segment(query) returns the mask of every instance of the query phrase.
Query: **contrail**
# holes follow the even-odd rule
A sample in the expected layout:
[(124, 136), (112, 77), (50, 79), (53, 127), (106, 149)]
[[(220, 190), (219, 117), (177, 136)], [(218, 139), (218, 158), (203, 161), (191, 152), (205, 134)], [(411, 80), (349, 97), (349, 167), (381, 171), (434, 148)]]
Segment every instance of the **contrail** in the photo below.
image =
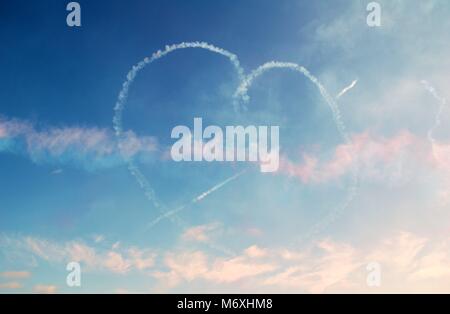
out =
[(435, 144), (436, 143), (436, 139), (434, 137), (434, 133), (436, 129), (440, 126), (441, 122), (440, 118), (444, 109), (447, 104), (447, 103), (446, 99), (440, 96), (436, 90), (428, 81), (422, 79), (421, 83), (423, 84), (425, 88), (439, 103), (440, 104), (435, 117), (435, 121), (433, 125), (429, 130), (427, 134), (428, 138), (431, 144)]
[(237, 98), (241, 99), (245, 102), (249, 101), (248, 91), (254, 80), (266, 72), (273, 69), (280, 68), (286, 68), (300, 73), (310, 80), (318, 89), (320, 93), (331, 110), (333, 118), (339, 132), (345, 143), (351, 147), (355, 162), (353, 165), (352, 177), (352, 181), (348, 189), (347, 196), (343, 203), (339, 205), (334, 209), (319, 223), (312, 227), (311, 231), (302, 239), (306, 239), (323, 229), (339, 216), (348, 207), (355, 197), (357, 193), (359, 180), (359, 161), (357, 153), (354, 149), (351, 139), (346, 130), (345, 124), (342, 120), (341, 114), (338, 106), (333, 98), (329, 94), (319, 80), (314, 76), (305, 68), (295, 63), (285, 62), (271, 61), (260, 66), (250, 74), (244, 78), (234, 95)]
[(336, 97), (336, 99), (339, 99), (341, 97), (350, 90), (357, 84), (358, 80), (354, 80), (351, 84), (343, 89)]
[(164, 213), (158, 217), (149, 224), (149, 228), (151, 228), (162, 220), (170, 217), (185, 209), (190, 206), (195, 204), (201, 201), (209, 195), (214, 192), (220, 189), (229, 183), (235, 180), (244, 174), (247, 170), (244, 170), (214, 186), (205, 192), (201, 193), (201, 194), (194, 198), (189, 202), (173, 210)]

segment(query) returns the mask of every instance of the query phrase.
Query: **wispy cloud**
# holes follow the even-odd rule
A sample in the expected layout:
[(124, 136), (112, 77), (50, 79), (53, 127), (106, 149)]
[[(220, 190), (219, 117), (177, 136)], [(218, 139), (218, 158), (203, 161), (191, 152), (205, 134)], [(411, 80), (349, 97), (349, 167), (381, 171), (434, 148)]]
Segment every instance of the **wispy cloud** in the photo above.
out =
[(17, 282), (9, 282), (5, 283), (0, 283), (0, 289), (21, 289), (23, 287), (22, 284), (21, 284)]
[(359, 247), (348, 243), (334, 241), (328, 238), (316, 241), (313, 245), (303, 249), (287, 248), (263, 248), (255, 245), (247, 248), (239, 255), (231, 258), (213, 257), (202, 251), (182, 251), (166, 253), (163, 265), (169, 270), (152, 272), (153, 276), (160, 281), (160, 288), (169, 289), (186, 284), (191, 285), (198, 280), (209, 283), (211, 288), (222, 283), (222, 291), (251, 290), (258, 286), (260, 291), (278, 292), (282, 291), (320, 293), (337, 291), (358, 292), (371, 292), (370, 288), (366, 285), (366, 265), (373, 261), (382, 265), (382, 285), (376, 291), (394, 292), (404, 291), (419, 292), (434, 291), (433, 285), (442, 291), (450, 291), (449, 279), (450, 273), (447, 266), (450, 260), (449, 240), (444, 238), (426, 238), (407, 232), (397, 232), (367, 247)]
[[(297, 178), (304, 183), (310, 183), (314, 184), (330, 182), (351, 173), (353, 164), (359, 163), (361, 177), (371, 180), (388, 179), (395, 174), (393, 169), (406, 158), (413, 159), (422, 166), (431, 170), (435, 162), (431, 157), (431, 148), (425, 140), (405, 130), (398, 133), (390, 137), (377, 136), (367, 132), (359, 134), (353, 136), (352, 144), (343, 144), (337, 146), (332, 157), (328, 159), (321, 158), (319, 153), (315, 154), (302, 153), (303, 162), (293, 162), (284, 156), (281, 160), (279, 173)], [(447, 145), (441, 145), (442, 149)]]
[(39, 294), (53, 294), (57, 293), (58, 288), (54, 285), (48, 285), (38, 284), (40, 285), (35, 285), (33, 288), (33, 292)]
[(138, 248), (133, 246), (127, 247), (117, 247), (110, 249), (89, 245), (81, 241), (72, 241), (61, 243), (36, 237), (9, 237), (4, 235), (0, 237), (0, 247), (5, 253), (17, 251), (26, 252), (32, 256), (36, 257), (51, 264), (56, 263), (65, 263), (75, 261), (82, 263), (86, 270), (94, 270), (107, 271), (115, 273), (126, 273), (133, 270), (145, 270), (153, 266), (156, 254), (151, 250)]
[(220, 225), (219, 223), (212, 223), (208, 224), (191, 227), (185, 230), (182, 235), (181, 238), (186, 241), (205, 242), (209, 242), (211, 239), (211, 233), (216, 230), (217, 230)]
[[(90, 169), (108, 167), (123, 163), (123, 158), (127, 158), (141, 154), (153, 154), (158, 151), (157, 140), (153, 137), (138, 137), (131, 131), (125, 132), (123, 140), (118, 144), (112, 130), (94, 127), (90, 128), (82, 127), (49, 127), (38, 130), (31, 122), (0, 117), (0, 152), (11, 152), (27, 154), (32, 161), (38, 163), (61, 164), (73, 164)], [(62, 171), (57, 169), (51, 174), (58, 174)]]
[(195, 280), (204, 280), (215, 283), (230, 283), (237, 282), (246, 278), (253, 277), (273, 271), (277, 267), (269, 262), (259, 261), (252, 256), (246, 253), (232, 258), (212, 258), (200, 251), (174, 252), (167, 253), (164, 259), (164, 266), (170, 269), (167, 271), (157, 271), (153, 272), (152, 276), (160, 280), (162, 285), (166, 288), (171, 288), (184, 282), (191, 282)]
[(0, 273), (0, 277), (8, 278), (13, 279), (22, 279), (27, 278), (31, 276), (31, 273), (28, 271), (8, 271)]

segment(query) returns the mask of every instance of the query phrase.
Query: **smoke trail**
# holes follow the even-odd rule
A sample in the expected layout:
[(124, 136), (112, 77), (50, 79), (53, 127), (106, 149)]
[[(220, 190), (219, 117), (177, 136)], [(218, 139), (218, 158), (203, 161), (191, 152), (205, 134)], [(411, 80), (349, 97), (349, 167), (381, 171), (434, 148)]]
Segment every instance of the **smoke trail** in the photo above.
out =
[(311, 74), (306, 68), (295, 63), (271, 61), (260, 66), (245, 78), (240, 85), (234, 95), (237, 98), (241, 99), (245, 102), (249, 101), (248, 91), (254, 80), (266, 72), (273, 69), (280, 68), (289, 69), (300, 73), (310, 80), (319, 90), (320, 93), (331, 110), (334, 122), (335, 122), (338, 130), (345, 143), (349, 145), (353, 151), (352, 155), (355, 157), (355, 162), (353, 166), (352, 177), (352, 181), (348, 190), (347, 197), (341, 205), (339, 205), (328, 214), (320, 223), (316, 224), (304, 238), (305, 239), (320, 231), (320, 229), (324, 228), (334, 220), (350, 205), (357, 193), (359, 178), (359, 164), (358, 157), (351, 140), (346, 130), (345, 124), (342, 120), (341, 114), (339, 108), (336, 103), (316, 77)]
[(346, 132), (344, 123), (342, 121), (341, 115), (339, 109), (337, 105), (320, 82), (306, 69), (304, 67), (294, 63), (286, 62), (271, 61), (264, 64), (260, 66), (250, 74), (246, 77), (244, 79), (241, 84), (238, 88), (234, 96), (237, 98), (241, 98), (244, 102), (248, 102), (250, 98), (247, 93), (249, 88), (252, 84), (254, 80), (266, 72), (273, 69), (278, 68), (284, 68), (288, 69), (293, 70), (302, 74), (307, 77), (310, 81), (318, 87), (320, 93), (330, 108), (332, 112), (334, 120), (337, 126), (339, 131), (346, 142), (349, 143), (351, 142), (349, 137)]
[(436, 90), (428, 81), (424, 80), (421, 81), (425, 88), (439, 103), (440, 104), (435, 117), (435, 121), (433, 125), (429, 130), (427, 134), (428, 139), (432, 145), (436, 143), (436, 139), (434, 137), (434, 133), (436, 129), (440, 126), (441, 122), (440, 118), (447, 103), (446, 99), (440, 96)]
[[(204, 49), (223, 56), (229, 59), (237, 72), (240, 80), (242, 80), (244, 72), (236, 55), (228, 51), (204, 42), (183, 42), (183, 43), (167, 46), (166, 46), (164, 50), (159, 50), (153, 54), (150, 58), (146, 57), (132, 68), (127, 75), (127, 79), (123, 84), (114, 108), (113, 125), (119, 144), (124, 140), (123, 123), (122, 118), (129, 92), (129, 90), (139, 72), (145, 68), (146, 66), (176, 50), (191, 48), (197, 48)], [(148, 200), (162, 213), (161, 203), (157, 198), (155, 192), (146, 178), (134, 163), (132, 158), (127, 158), (128, 166), (129, 170), (143, 190)]]
[(166, 212), (158, 217), (149, 224), (149, 227), (152, 227), (158, 223), (162, 220), (170, 217), (185, 209), (190, 206), (195, 204), (201, 201), (209, 195), (223, 187), (229, 183), (235, 180), (244, 174), (247, 170), (244, 170), (214, 186), (205, 192), (192, 199), (191, 201), (173, 210)]
[[(228, 58), (237, 72), (240, 81), (244, 76), (244, 72), (236, 55), (226, 50), (209, 44), (204, 42), (183, 42), (183, 43), (167, 46), (163, 49), (153, 53), (151, 57), (147, 57), (132, 67), (127, 75), (126, 80), (123, 84), (114, 108), (113, 124), (119, 147), (125, 139), (123, 129), (123, 111), (125, 107), (131, 85), (132, 85), (138, 73), (148, 65), (176, 50), (191, 48), (195, 48), (204, 49)], [(142, 189), (146, 197), (160, 213), (165, 213), (165, 208), (158, 199), (154, 190), (151, 186), (147, 179), (134, 162), (132, 156), (125, 159), (128, 164), (128, 168), (130, 172), (135, 178)], [(218, 250), (230, 255), (235, 255), (232, 251), (228, 250), (212, 243), (207, 244), (212, 248)], [(187, 227), (181, 218), (170, 215), (171, 220), (181, 227)], [(237, 110), (236, 104), (234, 104), (235, 110)]]
[(119, 138), (123, 133), (122, 116), (123, 112), (129, 92), (129, 90), (135, 79), (138, 73), (148, 65), (159, 59), (160, 59), (172, 52), (182, 49), (193, 48), (198, 48), (207, 50), (227, 57), (235, 68), (241, 80), (244, 76), (244, 72), (236, 55), (224, 49), (212, 45), (205, 42), (183, 42), (183, 43), (166, 46), (164, 51), (159, 50), (153, 54), (150, 58), (147, 57), (131, 68), (127, 76), (127, 80), (123, 83), (122, 88), (119, 94), (118, 99), (114, 108), (115, 114), (113, 119), (113, 123), (116, 134)]
[[(237, 56), (227, 51), (204, 42), (189, 42), (170, 46), (166, 46), (164, 50), (155, 52), (150, 58), (146, 58), (133, 67), (129, 72), (120, 92), (114, 110), (113, 126), (120, 145), (123, 135), (122, 116), (130, 88), (138, 73), (148, 65), (157, 60), (176, 50), (190, 48), (201, 48), (227, 57), (237, 71), (241, 83), (234, 95), (234, 104), (235, 110), (238, 110), (239, 99), (243, 99), (246, 103), (249, 99), (247, 93), (250, 86), (255, 79), (270, 69), (281, 68), (286, 68), (299, 72), (308, 78), (312, 83), (316, 85), (320, 93), (330, 108), (338, 130), (346, 143), (351, 144), (351, 140), (347, 133), (338, 107), (334, 100), (319, 81), (303, 67), (294, 63), (276, 62), (275, 61), (269, 62), (259, 67), (248, 76), (244, 76), (244, 72), (240, 65)], [(151, 223), (152, 226), (165, 217), (171, 218), (177, 213), (187, 207), (200, 201), (212, 193), (243, 174), (242, 172), (228, 179), (195, 198), (188, 204), (169, 212), (164, 212), (161, 204), (157, 199), (154, 191), (145, 177), (133, 162), (132, 158), (128, 158), (128, 163), (130, 171), (144, 191), (146, 196), (163, 215)], [(343, 205), (332, 211), (324, 221), (335, 218), (341, 212), (345, 210), (356, 194), (358, 181), (358, 161), (354, 166), (352, 186), (349, 189), (348, 197)], [(355, 153), (355, 159), (357, 162), (357, 157)]]
[(357, 84), (358, 80), (354, 80), (351, 84), (343, 89), (336, 97), (336, 99), (339, 99), (341, 97), (350, 90)]

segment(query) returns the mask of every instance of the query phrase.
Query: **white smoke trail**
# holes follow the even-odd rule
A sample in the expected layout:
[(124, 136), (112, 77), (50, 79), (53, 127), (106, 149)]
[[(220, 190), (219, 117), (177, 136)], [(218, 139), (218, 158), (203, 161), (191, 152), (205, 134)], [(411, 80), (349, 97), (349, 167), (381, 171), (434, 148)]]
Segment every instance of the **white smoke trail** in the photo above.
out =
[(351, 84), (344, 88), (341, 92), (337, 94), (336, 99), (338, 99), (348, 92), (350, 90), (357, 84), (358, 80), (353, 80)]
[(183, 43), (166, 46), (164, 50), (159, 50), (153, 54), (150, 58), (146, 57), (139, 63), (132, 67), (127, 76), (127, 80), (123, 84), (118, 99), (114, 108), (115, 114), (113, 120), (114, 128), (118, 137), (122, 135), (123, 131), (122, 120), (122, 115), (129, 92), (129, 90), (139, 72), (147, 66), (157, 60), (162, 58), (170, 53), (180, 49), (197, 48), (204, 49), (227, 57), (235, 68), (241, 80), (244, 72), (236, 55), (224, 49), (212, 45), (205, 42), (183, 42)]
[[(114, 109), (113, 125), (116, 136), (120, 144), (124, 137), (122, 116), (126, 103), (131, 85), (132, 85), (138, 73), (148, 65), (157, 60), (162, 58), (170, 53), (180, 49), (195, 48), (204, 49), (228, 58), (236, 70), (240, 80), (242, 80), (244, 71), (240, 66), (239, 60), (236, 55), (226, 50), (209, 44), (204, 42), (183, 42), (183, 43), (167, 46), (166, 46), (164, 50), (159, 50), (153, 54), (150, 58), (146, 57), (132, 68), (127, 75), (127, 79), (123, 84), (116, 103)], [(134, 163), (132, 158), (128, 158), (127, 160), (129, 170), (143, 190), (148, 200), (151, 201), (154, 207), (161, 211), (161, 204), (158, 200), (154, 191), (149, 182), (139, 169)]]
[(190, 206), (195, 204), (201, 201), (209, 195), (223, 187), (229, 183), (235, 180), (244, 174), (247, 170), (244, 170), (223, 181), (214, 186), (205, 192), (192, 199), (191, 201), (173, 210), (164, 213), (158, 217), (149, 224), (149, 228), (154, 226), (162, 220), (166, 218), (168, 218), (176, 214)]
[(357, 194), (359, 179), (359, 165), (358, 156), (355, 150), (349, 135), (348, 134), (339, 109), (334, 99), (328, 93), (324, 87), (315, 76), (314, 76), (305, 68), (295, 63), (285, 62), (271, 61), (260, 66), (250, 74), (245, 77), (235, 93), (234, 97), (241, 99), (245, 102), (249, 101), (248, 91), (254, 80), (266, 72), (273, 69), (280, 68), (289, 69), (300, 73), (310, 80), (319, 90), (320, 93), (331, 110), (334, 122), (335, 122), (338, 130), (345, 143), (351, 147), (355, 161), (353, 165), (352, 177), (352, 181), (348, 189), (347, 196), (343, 203), (339, 205), (333, 210), (319, 223), (315, 225), (307, 235), (301, 238), (304, 240), (316, 233), (330, 224), (334, 220), (344, 211), (346, 210)]
[[(271, 69), (280, 68), (287, 68), (299, 72), (305, 76), (318, 87), (320, 93), (332, 111), (333, 118), (341, 135), (346, 143), (351, 144), (351, 140), (347, 133), (338, 107), (334, 100), (319, 81), (303, 67), (294, 63), (278, 62), (275, 61), (269, 62), (259, 67), (249, 75), (245, 77), (243, 70), (236, 55), (232, 53), (204, 42), (190, 42), (165, 47), (165, 50), (154, 53), (150, 58), (146, 58), (133, 67), (129, 72), (120, 92), (114, 110), (113, 124), (115, 132), (120, 144), (123, 134), (122, 116), (130, 88), (139, 71), (143, 69), (149, 64), (176, 50), (190, 48), (201, 48), (225, 56), (230, 60), (237, 72), (241, 83), (234, 96), (235, 102), (234, 101), (235, 110), (237, 110), (238, 99), (243, 99), (246, 103), (249, 99), (247, 92), (254, 79)], [(161, 208), (160, 202), (157, 199), (154, 191), (145, 177), (130, 157), (128, 161), (130, 171), (137, 180), (144, 191), (146, 196), (162, 214), (161, 219), (157, 219), (151, 223), (152, 226), (165, 217), (172, 217), (178, 212), (190, 205), (197, 203), (207, 196), (243, 174), (243, 172), (230, 178), (198, 196), (186, 205), (169, 212), (164, 212)], [(356, 194), (358, 181), (358, 173), (359, 169), (356, 154), (354, 154), (356, 163), (354, 164), (353, 181), (347, 198), (343, 205), (332, 211), (325, 220), (334, 219), (341, 211), (345, 210)]]
[(337, 105), (320, 82), (306, 69), (304, 67), (294, 63), (286, 62), (271, 61), (264, 64), (260, 66), (250, 74), (246, 77), (244, 79), (241, 84), (238, 88), (235, 94), (235, 98), (241, 98), (244, 102), (248, 102), (249, 99), (248, 92), (249, 87), (251, 86), (254, 80), (266, 72), (273, 69), (278, 68), (284, 68), (288, 69), (293, 70), (302, 74), (307, 77), (310, 81), (318, 87), (320, 93), (330, 108), (332, 112), (334, 120), (337, 126), (340, 133), (346, 142), (349, 143), (351, 142), (349, 137), (346, 132), (344, 123), (343, 123), (339, 109)]
[[(204, 49), (217, 54), (224, 56), (229, 59), (236, 71), (240, 81), (244, 76), (244, 72), (236, 55), (226, 50), (209, 44), (204, 42), (183, 42), (183, 43), (167, 46), (163, 50), (159, 50), (153, 54), (150, 58), (146, 57), (132, 68), (128, 73), (126, 81), (123, 84), (114, 108), (113, 126), (120, 147), (122, 140), (124, 140), (123, 123), (122, 117), (128, 96), (130, 88), (134, 81), (138, 73), (148, 65), (172, 52), (182, 49), (195, 48)], [(158, 199), (155, 192), (145, 176), (135, 164), (132, 157), (126, 159), (130, 173), (135, 177), (138, 183), (143, 190), (146, 197), (161, 214), (165, 212), (164, 207)], [(229, 255), (235, 255), (234, 253), (210, 242), (208, 245), (213, 248), (221, 251)], [(170, 219), (181, 227), (186, 227), (186, 224), (178, 217), (171, 215)], [(237, 105), (234, 105), (236, 110)]]
[(439, 107), (436, 114), (435, 119), (435, 121), (433, 125), (429, 130), (427, 134), (428, 139), (429, 141), (432, 145), (436, 143), (436, 139), (434, 137), (434, 133), (437, 128), (441, 125), (441, 120), (440, 118), (447, 103), (446, 99), (440, 96), (436, 90), (428, 81), (424, 80), (421, 81), (427, 91), (439, 102)]

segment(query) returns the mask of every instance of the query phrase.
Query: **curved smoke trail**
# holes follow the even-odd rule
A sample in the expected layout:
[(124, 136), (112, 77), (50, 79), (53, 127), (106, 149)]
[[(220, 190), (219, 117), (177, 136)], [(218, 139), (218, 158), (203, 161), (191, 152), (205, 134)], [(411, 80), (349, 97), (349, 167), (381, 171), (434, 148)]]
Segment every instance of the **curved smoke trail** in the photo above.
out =
[[(229, 59), (238, 74), (239, 80), (243, 80), (244, 72), (236, 55), (226, 50), (204, 42), (183, 42), (183, 43), (167, 46), (163, 49), (153, 53), (151, 57), (147, 57), (132, 67), (127, 75), (126, 80), (123, 84), (114, 108), (113, 125), (118, 142), (120, 148), (124, 139), (123, 124), (123, 114), (130, 88), (134, 81), (138, 73), (148, 65), (172, 52), (182, 49), (195, 48), (203, 49), (223, 56)], [(129, 157), (124, 160), (127, 162), (130, 173), (134, 176), (146, 197), (161, 214), (165, 214), (166, 210), (162, 204), (158, 199), (154, 190), (151, 186), (147, 179), (134, 162), (133, 157)], [(228, 249), (213, 243), (207, 243), (210, 247), (229, 255), (237, 255)], [(179, 217), (172, 214), (169, 218), (180, 227), (185, 227), (188, 225)], [(235, 110), (238, 108), (234, 104)]]
[[(307, 70), (303, 67), (294, 63), (279, 62), (271, 61), (259, 67), (248, 76), (244, 76), (244, 72), (236, 55), (224, 49), (209, 44), (204, 42), (186, 42), (175, 45), (166, 46), (164, 50), (155, 52), (150, 58), (146, 58), (134, 66), (130, 70), (119, 94), (114, 110), (113, 126), (120, 145), (123, 138), (123, 128), (122, 117), (129, 91), (130, 88), (138, 73), (148, 65), (172, 52), (180, 49), (195, 48), (204, 49), (219, 54), (228, 58), (236, 70), (240, 79), (241, 83), (234, 96), (234, 104), (236, 111), (239, 98), (246, 102), (250, 99), (247, 93), (249, 88), (255, 79), (267, 71), (276, 68), (286, 68), (299, 72), (305, 76), (318, 87), (320, 93), (332, 111), (333, 118), (337, 126), (338, 130), (344, 141), (352, 147), (350, 138), (347, 133), (338, 107), (334, 100), (328, 93), (321, 83)], [(219, 189), (228, 183), (238, 178), (244, 173), (237, 174), (191, 200), (191, 202), (172, 211), (166, 212), (158, 200), (154, 191), (146, 178), (135, 164), (132, 158), (127, 158), (128, 166), (131, 173), (136, 179), (141, 187), (144, 191), (146, 196), (162, 214), (161, 218), (158, 221), (166, 217), (173, 219), (176, 213), (182, 210), (188, 206), (199, 202), (211, 193)], [(319, 229), (327, 225), (339, 215), (342, 211), (346, 209), (356, 194), (358, 179), (358, 162), (354, 163), (353, 180), (346, 200), (343, 205), (334, 210), (322, 222), (312, 229)], [(357, 162), (357, 155), (353, 154), (355, 158)], [(155, 220), (151, 225), (155, 224)]]
[(241, 98), (244, 102), (248, 102), (250, 98), (248, 95), (248, 89), (252, 84), (254, 80), (266, 72), (278, 68), (283, 68), (293, 70), (302, 74), (318, 87), (320, 93), (330, 108), (332, 112), (334, 120), (337, 126), (340, 133), (346, 142), (349, 143), (351, 142), (349, 137), (346, 132), (344, 123), (342, 121), (341, 115), (338, 107), (336, 103), (316, 77), (315, 77), (305, 68), (295, 63), (285, 62), (272, 61), (264, 64), (260, 66), (250, 74), (246, 77), (244, 79), (238, 88), (234, 96), (237, 98)]
[[(204, 42), (183, 42), (183, 43), (167, 46), (166, 46), (164, 50), (159, 50), (153, 54), (150, 58), (146, 57), (136, 65), (134, 65), (127, 75), (127, 79), (123, 84), (116, 103), (114, 109), (113, 125), (119, 144), (119, 149), (124, 138), (123, 125), (123, 113), (126, 103), (131, 85), (132, 85), (138, 73), (148, 65), (172, 52), (182, 49), (195, 48), (204, 49), (228, 58), (236, 70), (241, 81), (244, 72), (236, 55), (226, 50)], [(143, 190), (147, 198), (160, 212), (164, 212), (161, 208), (161, 203), (157, 198), (155, 192), (146, 178), (135, 164), (131, 157), (125, 160), (128, 164), (128, 168), (131, 173), (136, 179), (138, 183)]]
[(426, 80), (422, 80), (421, 82), (424, 86), (427, 91), (439, 102), (439, 107), (436, 114), (435, 118), (435, 122), (428, 132), (427, 135), (429, 141), (432, 145), (436, 143), (436, 139), (434, 137), (434, 133), (437, 128), (441, 125), (441, 120), (440, 118), (446, 105), (447, 105), (447, 100), (439, 95), (435, 88), (427, 81)]
[[(327, 226), (341, 214), (350, 204), (356, 195), (359, 181), (359, 166), (358, 157), (351, 140), (346, 130), (345, 124), (342, 120), (341, 114), (338, 106), (333, 98), (329, 95), (327, 91), (317, 78), (310, 73), (306, 68), (295, 63), (285, 62), (271, 61), (260, 66), (245, 78), (235, 93), (234, 97), (242, 99), (245, 103), (249, 101), (248, 91), (254, 80), (266, 72), (270, 70), (281, 68), (288, 69), (300, 73), (310, 80), (317, 88), (331, 110), (334, 121), (341, 136), (345, 142), (351, 148), (354, 159), (351, 184), (348, 190), (347, 197), (344, 202), (329, 213), (320, 223), (316, 224), (306, 236), (302, 237), (302, 239), (307, 239)], [(352, 87), (357, 83), (352, 83)]]

